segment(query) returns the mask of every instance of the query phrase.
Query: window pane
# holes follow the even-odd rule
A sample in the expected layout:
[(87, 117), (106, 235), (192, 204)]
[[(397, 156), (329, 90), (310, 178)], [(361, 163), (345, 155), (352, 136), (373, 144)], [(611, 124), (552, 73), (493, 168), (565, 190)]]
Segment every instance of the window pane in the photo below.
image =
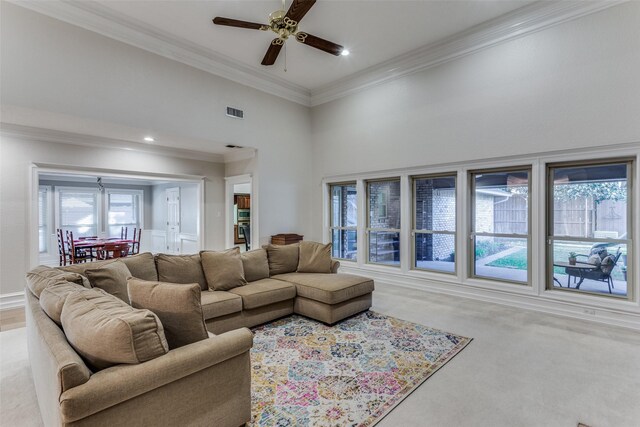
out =
[(357, 196), (355, 184), (350, 184), (348, 185), (337, 185), (331, 186), (331, 226), (336, 227), (353, 227), (357, 226)]
[(415, 214), (415, 229), (420, 230), (451, 231), (455, 231), (456, 213), (455, 177), (441, 177), (437, 178), (423, 178), (414, 180)]
[(75, 237), (90, 236), (97, 235), (97, 194), (94, 192), (72, 191), (60, 191), (60, 221), (61, 227), (67, 230), (73, 231)]
[(528, 256), (527, 255), (527, 239), (520, 239), (496, 237), (476, 236), (474, 241), (475, 257), (474, 268), (475, 275), (490, 278), (527, 283)]
[(584, 166), (564, 168), (557, 168), (552, 170), (553, 181), (553, 216), (554, 220), (553, 229), (553, 235), (592, 238), (627, 239), (627, 164), (621, 164), (610, 165)]
[(510, 171), (505, 172), (477, 173), (473, 177), (475, 192), (474, 199), (475, 209), (474, 228), (475, 232), (506, 234), (528, 234), (528, 187), (529, 175), (527, 171)]
[(337, 258), (355, 260), (357, 253), (357, 235), (356, 230), (340, 230), (332, 229), (332, 257)]
[(110, 225), (124, 224), (138, 224), (138, 195), (128, 194), (122, 194), (110, 193), (109, 197), (108, 216)]
[(388, 229), (400, 229), (400, 180), (392, 181), (368, 182), (369, 214), (369, 228)]
[(455, 236), (451, 234), (427, 233), (415, 233), (415, 267), (421, 269), (427, 269), (455, 273)]
[[(627, 245), (602, 242), (554, 240), (551, 246), (553, 264), (553, 285), (555, 289), (562, 288), (627, 297)], [(575, 254), (575, 261), (571, 258)]]
[(369, 232), (369, 261), (375, 263), (379, 263), (393, 265), (400, 265), (399, 238), (399, 233), (395, 232)]

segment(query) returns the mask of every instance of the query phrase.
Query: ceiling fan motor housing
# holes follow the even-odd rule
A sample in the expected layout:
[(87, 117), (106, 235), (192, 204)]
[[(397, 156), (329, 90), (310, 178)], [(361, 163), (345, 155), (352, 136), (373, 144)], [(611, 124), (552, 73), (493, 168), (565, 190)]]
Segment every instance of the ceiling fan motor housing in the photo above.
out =
[(297, 31), (298, 22), (291, 19), (286, 16), (286, 11), (282, 10), (277, 10), (269, 15), (269, 27), (263, 29), (269, 29), (276, 33), (281, 39), (286, 40), (290, 35), (294, 35)]

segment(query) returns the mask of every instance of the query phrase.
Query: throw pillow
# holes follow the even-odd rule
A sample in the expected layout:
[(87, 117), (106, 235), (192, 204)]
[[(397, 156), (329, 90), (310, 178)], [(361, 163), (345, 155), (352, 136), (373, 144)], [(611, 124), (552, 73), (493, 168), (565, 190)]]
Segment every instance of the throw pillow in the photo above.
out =
[(209, 290), (222, 291), (226, 291), (247, 284), (244, 274), (242, 262), (239, 251), (227, 251), (223, 252), (205, 251), (201, 252), (202, 265), (208, 284)]
[(174, 255), (158, 254), (155, 259), (158, 276), (157, 281), (179, 284), (185, 284), (198, 283), (203, 291), (208, 289), (207, 281), (205, 277), (201, 262), (201, 258), (199, 254), (187, 255)]
[(69, 295), (74, 292), (91, 291), (91, 290), (75, 283), (66, 282), (62, 282), (56, 285), (48, 287), (43, 290), (40, 296), (39, 303), (44, 312), (56, 323), (61, 327), (61, 322), (60, 317), (64, 303)]
[(321, 244), (316, 242), (300, 241), (299, 256), (299, 262), (297, 268), (297, 272), (312, 273), (331, 273), (331, 243), (325, 244)]
[(39, 298), (44, 289), (50, 286), (63, 282), (71, 282), (81, 285), (83, 284), (82, 275), (72, 272), (63, 271), (59, 269), (45, 266), (38, 266), (27, 273), (27, 286), (34, 295)]
[(592, 264), (598, 266), (601, 264), (601, 259), (599, 255), (597, 254), (593, 254), (595, 255), (592, 255), (588, 258), (587, 263)]
[(615, 256), (613, 255), (609, 255), (602, 259), (601, 266), (601, 271), (605, 274), (610, 274), (612, 271), (615, 265)]
[(297, 271), (299, 255), (299, 243), (295, 244), (287, 245), (275, 245), (271, 244), (264, 246), (268, 254), (269, 272), (270, 276), (293, 272)]
[(134, 308), (147, 309), (152, 311), (158, 316), (163, 326), (169, 349), (173, 349), (199, 341), (207, 338), (208, 336), (201, 304), (201, 296), (200, 284), (194, 283), (189, 285), (166, 283), (129, 278), (128, 283), (128, 291), (131, 304)]
[(149, 252), (139, 254), (122, 258), (121, 260), (129, 269), (133, 277), (145, 280), (158, 280), (158, 275), (153, 254)]
[(118, 261), (107, 264), (100, 268), (86, 270), (85, 273), (93, 288), (99, 288), (129, 304), (129, 300), (127, 290), (127, 280), (131, 275), (131, 274), (128, 268), (122, 261), (118, 260)]
[(168, 352), (168, 347), (162, 324), (156, 315), (148, 310), (135, 309), (119, 299), (98, 288), (82, 292), (73, 292), (65, 300), (61, 314), (61, 322), (66, 338), (74, 349), (94, 368), (102, 369), (119, 364), (137, 364), (156, 358)]
[(245, 278), (247, 282), (251, 282), (270, 277), (269, 276), (269, 267), (267, 253), (265, 249), (257, 249), (243, 253), (240, 255), (242, 262)]

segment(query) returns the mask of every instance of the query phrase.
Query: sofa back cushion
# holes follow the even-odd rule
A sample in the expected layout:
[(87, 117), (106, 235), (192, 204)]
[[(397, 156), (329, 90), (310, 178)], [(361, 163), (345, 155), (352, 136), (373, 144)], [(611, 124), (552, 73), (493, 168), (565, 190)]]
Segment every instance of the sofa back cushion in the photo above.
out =
[(38, 266), (27, 273), (27, 286), (34, 296), (39, 298), (44, 289), (50, 286), (66, 282), (72, 282), (83, 286), (82, 276), (78, 274), (57, 269), (45, 266)]
[(201, 304), (201, 293), (200, 284), (194, 283), (189, 285), (165, 283), (154, 281), (147, 281), (134, 278), (129, 278), (128, 283), (128, 289), (131, 305), (135, 308), (150, 310), (156, 314), (162, 323), (170, 350), (208, 338), (208, 333), (206, 327)]
[(267, 278), (269, 277), (269, 267), (267, 251), (261, 248), (246, 252), (240, 254), (244, 272), (244, 276), (247, 282), (251, 282)]
[(132, 276), (126, 264), (119, 260), (118, 261), (107, 264), (100, 268), (86, 270), (85, 274), (89, 280), (93, 288), (99, 288), (129, 304), (129, 300), (127, 290), (127, 278)]
[(243, 265), (238, 248), (221, 252), (207, 251), (200, 252), (203, 267), (208, 284), (209, 289), (215, 291), (226, 291), (247, 284), (244, 274)]
[(139, 279), (154, 281), (158, 280), (158, 276), (155, 262), (153, 254), (149, 252), (139, 254), (125, 257), (120, 259), (128, 268), (132, 276)]
[(64, 303), (61, 315), (61, 322), (67, 339), (73, 348), (95, 368), (101, 369), (118, 364), (136, 364), (156, 358), (168, 352), (168, 347), (162, 324), (156, 315), (148, 310), (135, 309), (119, 299), (99, 289), (93, 289), (89, 291), (71, 293)]
[(39, 303), (44, 312), (59, 326), (61, 326), (61, 318), (60, 320), (63, 305), (69, 295), (74, 292), (90, 291), (90, 290), (76, 283), (66, 282), (62, 282), (52, 286), (48, 287), (43, 290), (40, 296)]
[(271, 244), (264, 246), (268, 254), (269, 272), (270, 276), (297, 271), (299, 256), (299, 243), (288, 245), (275, 245)]
[(331, 273), (332, 271), (331, 249), (332, 247), (331, 243), (325, 244), (315, 242), (303, 241), (300, 242), (299, 257), (299, 262), (297, 268), (297, 272), (308, 273)]
[(201, 290), (207, 290), (208, 286), (201, 263), (201, 259), (199, 254), (187, 255), (174, 255), (158, 254), (155, 259), (158, 275), (158, 281), (179, 284), (184, 284), (199, 283)]

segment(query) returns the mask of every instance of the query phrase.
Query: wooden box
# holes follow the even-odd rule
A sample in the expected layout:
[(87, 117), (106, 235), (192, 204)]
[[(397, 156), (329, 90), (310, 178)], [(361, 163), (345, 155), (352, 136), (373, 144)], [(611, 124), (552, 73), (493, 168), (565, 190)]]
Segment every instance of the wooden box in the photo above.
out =
[(287, 245), (296, 243), (302, 240), (304, 236), (293, 233), (282, 233), (284, 234), (271, 235), (271, 243), (278, 245)]

